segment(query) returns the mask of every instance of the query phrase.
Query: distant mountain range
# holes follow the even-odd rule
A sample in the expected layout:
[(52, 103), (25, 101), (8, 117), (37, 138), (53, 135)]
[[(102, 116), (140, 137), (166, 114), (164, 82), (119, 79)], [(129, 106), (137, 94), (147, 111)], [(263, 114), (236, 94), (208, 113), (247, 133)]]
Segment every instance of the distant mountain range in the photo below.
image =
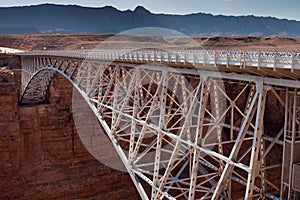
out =
[(0, 34), (19, 33), (54, 32), (73, 33), (118, 33), (130, 29), (141, 27), (161, 27), (173, 29), (191, 36), (199, 36), (222, 35), (226, 36), (231, 35), (281, 36), (292, 37), (300, 37), (300, 21), (281, 19), (270, 17), (240, 16), (225, 16), (221, 15), (215, 16), (210, 14), (200, 13), (184, 15), (154, 14), (143, 7), (139, 6), (133, 11), (129, 10), (123, 11), (118, 10), (114, 7), (108, 6), (101, 8), (94, 8), (82, 7), (74, 5), (63, 5), (44, 4), (40, 5), (20, 7), (0, 8)]

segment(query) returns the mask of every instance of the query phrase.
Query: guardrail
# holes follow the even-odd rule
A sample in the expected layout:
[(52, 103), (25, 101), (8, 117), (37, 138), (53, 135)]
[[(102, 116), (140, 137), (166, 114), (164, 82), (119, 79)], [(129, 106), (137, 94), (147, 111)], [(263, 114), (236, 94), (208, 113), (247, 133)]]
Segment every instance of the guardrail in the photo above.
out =
[(214, 65), (237, 66), (244, 67), (251, 66), (255, 67), (282, 68), (294, 70), (295, 69), (300, 69), (300, 50), (295, 51), (289, 50), (285, 51), (259, 50), (249, 50), (245, 51), (237, 50), (157, 50), (153, 49), (133, 50), (126, 49), (118, 50), (110, 49), (112, 50), (81, 50), (59, 51), (37, 51), (18, 53), (18, 55), (25, 56), (53, 56), (85, 59), (100, 60), (116, 61), (137, 62), (157, 62), (185, 64), (187, 63), (196, 64), (209, 64)]
[(16, 49), (8, 48), (4, 47), (0, 47), (0, 53), (7, 54), (15, 54), (24, 52), (24, 51)]

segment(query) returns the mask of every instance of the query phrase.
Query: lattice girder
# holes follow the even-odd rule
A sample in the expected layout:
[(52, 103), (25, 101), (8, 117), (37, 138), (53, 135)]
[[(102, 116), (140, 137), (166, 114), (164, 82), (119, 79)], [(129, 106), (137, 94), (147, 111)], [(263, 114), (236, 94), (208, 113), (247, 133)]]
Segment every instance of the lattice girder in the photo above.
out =
[[(146, 65), (140, 66), (123, 63), (112, 63), (89, 60), (72, 59), (55, 57), (26, 57), (22, 59), (23, 71), (22, 81), (23, 85), (21, 104), (26, 105), (46, 102), (48, 88), (54, 73), (59, 73), (66, 77), (82, 95), (97, 117), (120, 156), (143, 199), (259, 199), (263, 198), (278, 199), (280, 188), (272, 183), (267, 175), (280, 164), (269, 165), (266, 161), (266, 157), (277, 149), (282, 147), (281, 137), (283, 133), (283, 129), (273, 136), (265, 134), (263, 120), (267, 97), (272, 93), (281, 104), (285, 105), (285, 100), (281, 98), (280, 88), (264, 84), (263, 79), (255, 77), (236, 74), (232, 75), (201, 70), (187, 69), (177, 69), (169, 67), (156, 65)], [(148, 195), (143, 184), (149, 184), (151, 190)], [(236, 188), (243, 188), (243, 192), (236, 193)]]

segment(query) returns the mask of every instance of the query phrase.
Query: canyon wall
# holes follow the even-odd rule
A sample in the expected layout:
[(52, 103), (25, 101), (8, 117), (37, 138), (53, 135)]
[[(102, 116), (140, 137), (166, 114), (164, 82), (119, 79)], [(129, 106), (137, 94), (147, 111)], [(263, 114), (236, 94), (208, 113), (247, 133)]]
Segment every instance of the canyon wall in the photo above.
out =
[(85, 148), (78, 135), (75, 128), (71, 110), (72, 90), (72, 86), (63, 77), (57, 76), (51, 84), (50, 93), (49, 104), (31, 107), (18, 107), (19, 73), (5, 68), (1, 68), (0, 75), (0, 158), (0, 199), (139, 199), (138, 194), (128, 174), (117, 170), (112, 169), (104, 165), (93, 157)]

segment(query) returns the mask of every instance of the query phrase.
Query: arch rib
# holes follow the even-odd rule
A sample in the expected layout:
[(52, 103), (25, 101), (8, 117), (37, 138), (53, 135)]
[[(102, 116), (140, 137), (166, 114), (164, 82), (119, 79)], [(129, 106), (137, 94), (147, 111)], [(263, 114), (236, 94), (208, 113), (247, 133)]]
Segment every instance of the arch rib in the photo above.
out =
[[(270, 79), (241, 75), (233, 75), (215, 72), (187, 69), (178, 69), (156, 66), (142, 66), (115, 64), (109, 66), (105, 63), (89, 61), (88, 62), (64, 60), (60, 61), (40, 58), (31, 60), (35, 63), (35, 69), (30, 71), (30, 60), (24, 60), (24, 65), (29, 69), (27, 74), (32, 76), (24, 79), (27, 83), (20, 102), (25, 104), (46, 102), (46, 92), (55, 73), (59, 73), (69, 80), (85, 100), (106, 132), (143, 199), (210, 199), (231, 199), (230, 193), (232, 184), (239, 184), (247, 187), (244, 198), (248, 199), (259, 194), (272, 199), (278, 199), (278, 195), (269, 192), (254, 183), (255, 177), (262, 178), (259, 173), (261, 142), (266, 141), (272, 141), (271, 146), (267, 146), (264, 156), (272, 151), (273, 146), (282, 144), (278, 137), (272, 138), (263, 134), (262, 127), (266, 92), (265, 80), (271, 81)], [(219, 85), (235, 82), (241, 89), (233, 96), (226, 93), (226, 88)], [(150, 185), (152, 190), (151, 194), (148, 198), (144, 188), (144, 182)], [(241, 122), (222, 120), (227, 117), (236, 115)], [(246, 96), (248, 101), (241, 105), (236, 105), (240, 98)], [(230, 131), (230, 137), (224, 137), (224, 128)], [(210, 136), (217, 134), (216, 141), (210, 141)], [(42, 63), (47, 66), (39, 68), (37, 63)], [(212, 101), (221, 105), (215, 106), (211, 106)], [(226, 109), (222, 109), (222, 102), (227, 105)], [(153, 152), (152, 160), (146, 157)], [(182, 99), (178, 98), (177, 93), (182, 94)], [(226, 152), (229, 147), (231, 152)]]

